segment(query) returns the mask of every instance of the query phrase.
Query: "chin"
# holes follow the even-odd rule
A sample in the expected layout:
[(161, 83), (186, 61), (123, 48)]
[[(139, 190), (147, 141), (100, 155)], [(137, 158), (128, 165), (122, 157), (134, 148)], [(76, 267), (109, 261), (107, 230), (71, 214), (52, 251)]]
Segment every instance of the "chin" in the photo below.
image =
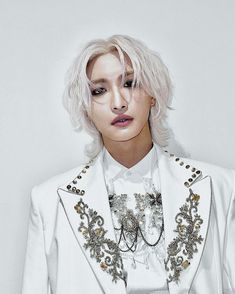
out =
[(108, 137), (113, 141), (120, 142), (126, 142), (131, 140), (137, 137), (140, 133), (141, 132), (130, 132), (132, 133), (120, 134), (116, 136), (112, 136)]

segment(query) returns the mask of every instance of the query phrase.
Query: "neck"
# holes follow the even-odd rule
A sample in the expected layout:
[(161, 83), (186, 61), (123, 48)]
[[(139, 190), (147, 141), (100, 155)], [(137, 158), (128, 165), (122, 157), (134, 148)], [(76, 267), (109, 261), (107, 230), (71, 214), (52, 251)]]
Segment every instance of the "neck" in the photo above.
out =
[(136, 137), (131, 139), (127, 141), (106, 141), (103, 137), (104, 146), (114, 159), (124, 166), (128, 168), (130, 168), (139, 162), (140, 160), (146, 156), (153, 146), (152, 139), (150, 131), (146, 134), (146, 132), (143, 138), (142, 138), (141, 134)]

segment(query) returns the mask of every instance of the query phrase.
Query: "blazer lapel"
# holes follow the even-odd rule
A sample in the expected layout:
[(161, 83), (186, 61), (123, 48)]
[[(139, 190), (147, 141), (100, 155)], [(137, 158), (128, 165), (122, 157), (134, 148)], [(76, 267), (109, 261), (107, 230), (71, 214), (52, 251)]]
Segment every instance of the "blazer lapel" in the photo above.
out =
[(125, 293), (125, 278), (123, 270), (122, 260), (115, 240), (115, 236), (105, 183), (103, 173), (102, 162), (102, 153), (100, 153), (94, 162), (85, 166), (79, 175), (75, 175), (76, 177), (69, 183), (61, 187), (57, 191), (66, 215), (72, 229), (72, 231), (77, 240), (79, 245), (92, 269), (104, 293), (116, 293), (118, 294)]
[(165, 265), (167, 270), (169, 290), (171, 294), (183, 294), (189, 293), (191, 286), (202, 256), (206, 238), (208, 226), (211, 202), (211, 196), (210, 177), (202, 174), (202, 171), (186, 163), (172, 155), (167, 155), (157, 147), (158, 151), (159, 172), (161, 188), (163, 207), (165, 233), (166, 255)]
[[(184, 162), (179, 158), (165, 153), (155, 145), (157, 150), (164, 219), (166, 252), (166, 267), (168, 278), (170, 294), (188, 294), (199, 265), (205, 243), (207, 233), (211, 201), (211, 196), (210, 177), (205, 175), (196, 168)], [(122, 262), (115, 239), (115, 235), (113, 227), (112, 220), (104, 178), (102, 163), (102, 153), (100, 153), (93, 163), (87, 165), (75, 179), (58, 189), (58, 194), (74, 235), (77, 239), (78, 243), (93, 271), (104, 293), (111, 293), (122, 294), (126, 293), (125, 286), (125, 276), (122, 266)]]

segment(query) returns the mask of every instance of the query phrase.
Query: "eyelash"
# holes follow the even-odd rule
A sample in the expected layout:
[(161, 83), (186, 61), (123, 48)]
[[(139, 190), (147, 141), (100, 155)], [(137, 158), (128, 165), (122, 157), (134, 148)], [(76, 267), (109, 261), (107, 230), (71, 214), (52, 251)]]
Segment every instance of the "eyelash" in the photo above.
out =
[[(95, 96), (104, 94), (106, 91), (106, 89), (102, 87), (98, 87), (100, 88), (97, 88), (93, 90), (91, 90), (92, 97), (93, 96)], [(123, 86), (127, 88), (131, 88), (133, 84), (133, 80), (127, 80), (124, 84)], [(135, 88), (135, 85), (134, 86)]]
[(105, 93), (106, 89), (105, 91), (105, 88), (100, 87), (100, 88), (95, 89), (91, 91), (92, 96), (95, 96), (100, 95), (104, 93)]
[(127, 80), (124, 84), (124, 88), (127, 83), (128, 85), (128, 87), (132, 87), (133, 83), (133, 80)]

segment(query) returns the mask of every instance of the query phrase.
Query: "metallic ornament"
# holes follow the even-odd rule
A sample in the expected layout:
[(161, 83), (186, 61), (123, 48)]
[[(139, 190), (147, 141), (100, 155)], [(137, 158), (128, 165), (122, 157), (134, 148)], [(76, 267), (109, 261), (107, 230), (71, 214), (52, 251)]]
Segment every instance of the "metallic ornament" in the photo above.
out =
[[(193, 193), (189, 188), (190, 194), (185, 203), (180, 209), (180, 211), (175, 218), (177, 225), (175, 232), (179, 235), (168, 245), (167, 252), (167, 257), (165, 261), (165, 269), (169, 272), (168, 281), (169, 282), (173, 281), (178, 282), (182, 270), (184, 270), (190, 266), (190, 261), (197, 250), (197, 244), (201, 244), (203, 240), (202, 236), (199, 233), (200, 227), (203, 221), (197, 213), (197, 207), (201, 196)], [(81, 218), (86, 220), (86, 225), (82, 221), (78, 230), (82, 233), (85, 239), (84, 246), (86, 250), (90, 249), (90, 256), (98, 261), (101, 270), (105, 271), (112, 276), (114, 282), (121, 278), (126, 283), (127, 274), (123, 267), (120, 251), (117, 243), (105, 237), (107, 231), (103, 229), (104, 219), (100, 216), (92, 209), (88, 209), (88, 207), (81, 199), (74, 208)], [(78, 188), (79, 181), (93, 163), (95, 159), (95, 156), (70, 183), (68, 183), (67, 188), (68, 192), (77, 194), (83, 196), (86, 192)], [(190, 181), (186, 180), (183, 184), (188, 188), (202, 175), (201, 171), (183, 162), (173, 154), (169, 154), (179, 165), (192, 172), (191, 177), (194, 180)], [(152, 199), (152, 208), (159, 204), (161, 207), (161, 194), (157, 198), (152, 197), (150, 193), (148, 198)], [(113, 208), (114, 195), (109, 196), (111, 211)], [(137, 223), (132, 220), (129, 224), (133, 230)], [(162, 221), (161, 231), (159, 235), (159, 241), (164, 230), (164, 225)], [(125, 194), (123, 194), (121, 202), (125, 201)], [(142, 220), (138, 222), (140, 228)]]
[(121, 219), (121, 224), (123, 228), (123, 230), (124, 230), (131, 233), (136, 232), (137, 228), (139, 227), (139, 223), (138, 219), (134, 216), (132, 211), (130, 210), (128, 210), (126, 215)]
[[(136, 202), (136, 207), (135, 205), (136, 213), (132, 210), (127, 208), (127, 194), (120, 194), (122, 195), (113, 194), (109, 195), (109, 199), (110, 205), (111, 210), (117, 220), (120, 227), (114, 226), (116, 232), (119, 232), (117, 244), (118, 243), (121, 252), (129, 252), (127, 251), (136, 252), (138, 244), (142, 239), (145, 244), (152, 247), (156, 246), (159, 242), (163, 234), (164, 228), (163, 220), (162, 205), (161, 194), (153, 187), (154, 193), (144, 193), (146, 194), (135, 193), (134, 195)], [(146, 214), (145, 216), (146, 210), (151, 211), (151, 229), (156, 231), (154, 232), (159, 235), (154, 242), (151, 242), (146, 239), (145, 232)]]
[(88, 205), (83, 202), (82, 197), (74, 208), (79, 215), (81, 220), (84, 220), (80, 224), (78, 231), (82, 233), (85, 239), (84, 248), (90, 251), (91, 258), (95, 258), (101, 269), (111, 275), (114, 282), (117, 282), (117, 280), (122, 279), (126, 283), (126, 276), (123, 270), (123, 265), (118, 246), (114, 241), (105, 237), (107, 230), (104, 229), (104, 219), (94, 210), (88, 207)]
[(173, 281), (175, 282), (179, 282), (180, 275), (182, 271), (186, 269), (190, 266), (190, 262), (193, 258), (194, 253), (198, 252), (197, 245), (202, 243), (203, 239), (201, 235), (199, 235), (200, 227), (203, 222), (202, 218), (198, 214), (198, 208), (200, 196), (196, 194), (195, 195), (191, 189), (189, 189), (190, 193), (189, 197), (186, 199), (186, 203), (180, 208), (180, 212), (176, 215), (175, 219), (177, 226), (175, 232), (178, 234), (168, 246), (167, 251), (167, 258), (165, 261), (165, 269), (169, 272), (168, 279), (168, 283)]

